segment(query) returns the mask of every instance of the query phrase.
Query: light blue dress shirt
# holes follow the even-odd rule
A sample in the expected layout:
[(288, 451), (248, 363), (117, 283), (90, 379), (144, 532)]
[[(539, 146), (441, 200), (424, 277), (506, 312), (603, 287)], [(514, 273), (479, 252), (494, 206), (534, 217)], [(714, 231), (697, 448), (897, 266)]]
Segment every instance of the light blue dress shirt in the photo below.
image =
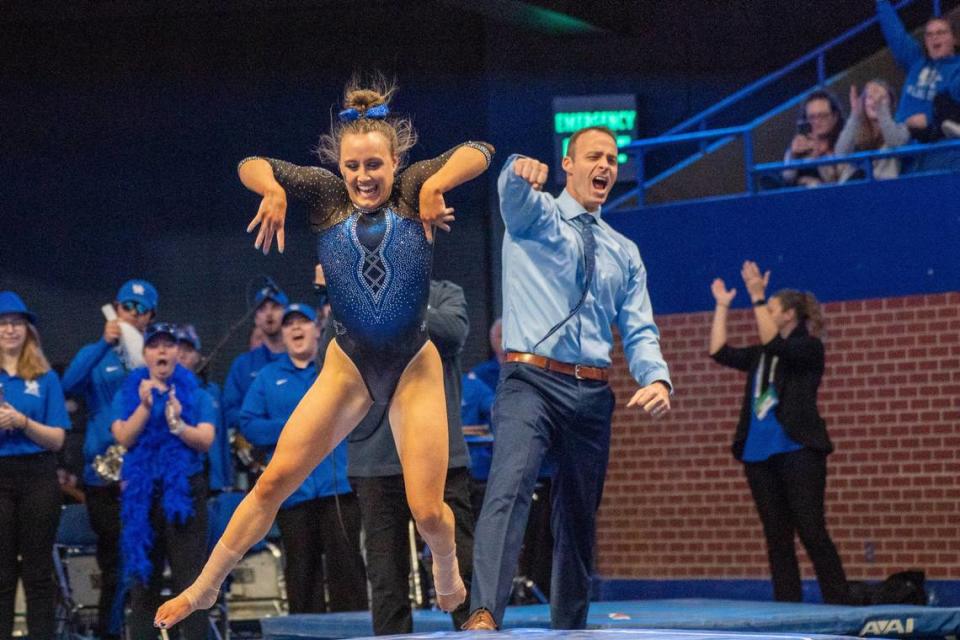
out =
[(503, 338), (506, 351), (536, 353), (562, 362), (604, 367), (610, 366), (613, 343), (612, 324), (617, 323), (631, 374), (642, 387), (661, 380), (671, 386), (667, 366), (660, 351), (659, 338), (646, 285), (646, 271), (636, 245), (603, 221), (598, 209), (593, 230), (597, 245), (594, 277), (582, 309), (535, 350), (533, 346), (574, 308), (582, 294), (585, 276), (581, 234), (571, 221), (586, 210), (565, 190), (558, 198), (534, 189), (513, 171), (516, 155), (509, 157), (499, 177), (500, 209), (506, 228), (503, 244)]

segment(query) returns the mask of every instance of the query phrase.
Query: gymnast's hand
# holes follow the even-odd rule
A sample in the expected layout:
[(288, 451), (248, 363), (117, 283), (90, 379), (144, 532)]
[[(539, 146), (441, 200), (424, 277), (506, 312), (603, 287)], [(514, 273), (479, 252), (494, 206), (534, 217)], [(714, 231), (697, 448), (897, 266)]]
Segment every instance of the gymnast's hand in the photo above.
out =
[(655, 418), (659, 418), (667, 414), (670, 410), (669, 388), (665, 382), (657, 381), (641, 388), (636, 392), (628, 403), (627, 407), (639, 406), (647, 413)]
[(548, 169), (547, 165), (533, 158), (519, 157), (514, 162), (513, 166), (515, 174), (530, 184), (534, 190), (541, 190), (546, 182), (548, 174)]
[(443, 193), (439, 190), (424, 185), (420, 192), (419, 199), (419, 210), (420, 218), (423, 223), (425, 234), (428, 242), (433, 243), (433, 226), (448, 232), (450, 231), (449, 223), (454, 221), (454, 208), (446, 206)]
[(284, 253), (285, 241), (284, 225), (287, 203), (285, 191), (279, 185), (265, 192), (257, 213), (247, 227), (247, 233), (251, 232), (260, 224), (260, 229), (255, 242), (255, 248), (261, 249), (265, 255), (269, 253), (275, 234), (279, 253)]

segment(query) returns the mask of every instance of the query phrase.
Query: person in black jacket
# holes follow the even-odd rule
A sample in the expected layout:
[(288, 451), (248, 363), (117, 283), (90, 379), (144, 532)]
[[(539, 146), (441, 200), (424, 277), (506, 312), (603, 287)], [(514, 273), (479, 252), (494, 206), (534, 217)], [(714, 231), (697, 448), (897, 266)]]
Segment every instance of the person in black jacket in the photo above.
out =
[(719, 364), (748, 372), (743, 404), (732, 447), (734, 456), (744, 463), (745, 472), (765, 533), (776, 601), (802, 601), (801, 578), (795, 551), (794, 536), (798, 534), (813, 564), (825, 604), (843, 604), (849, 602), (849, 590), (841, 560), (826, 528), (824, 505), (826, 477), (826, 456), (834, 449), (817, 408), (817, 392), (824, 370), (824, 347), (817, 335), (821, 326), (821, 312), (816, 298), (808, 292), (781, 290), (767, 301), (765, 293), (770, 273), (761, 274), (755, 262), (746, 261), (740, 271), (753, 305), (761, 345), (739, 348), (727, 345), (727, 313), (737, 290), (728, 290), (722, 279), (715, 279), (711, 286), (716, 305), (710, 336), (710, 356)]

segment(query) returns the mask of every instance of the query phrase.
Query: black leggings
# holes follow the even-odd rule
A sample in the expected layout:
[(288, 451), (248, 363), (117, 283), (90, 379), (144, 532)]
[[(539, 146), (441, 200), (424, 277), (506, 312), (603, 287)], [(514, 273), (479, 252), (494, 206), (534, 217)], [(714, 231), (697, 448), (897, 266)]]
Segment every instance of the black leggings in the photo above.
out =
[[(153, 627), (155, 612), (162, 602), (163, 572), (165, 563), (169, 562), (171, 570), (171, 593), (179, 593), (193, 582), (199, 574), (207, 558), (208, 516), (206, 501), (207, 491), (207, 474), (199, 473), (189, 479), (194, 512), (194, 516), (181, 525), (166, 520), (159, 495), (155, 495), (150, 513), (150, 522), (155, 535), (154, 545), (150, 552), (150, 559), (154, 570), (147, 585), (135, 581), (131, 589), (128, 625), (129, 636), (138, 640), (158, 639), (159, 630)], [(175, 639), (178, 630), (188, 640), (207, 640), (208, 612), (204, 610), (197, 610), (173, 628), (170, 636)]]
[(53, 453), (45, 452), (29, 455), (0, 457), (0, 640), (7, 640), (12, 637), (14, 618), (14, 603), (18, 576), (22, 579), (26, 597), (28, 630), (31, 640), (53, 640), (55, 631), (55, 583), (53, 577), (52, 550), (60, 517), (61, 497), (56, 474), (56, 459)]
[(745, 463), (745, 472), (764, 530), (776, 601), (802, 601), (802, 584), (795, 549), (795, 535), (799, 536), (813, 564), (824, 602), (828, 604), (846, 604), (849, 600), (849, 589), (840, 558), (826, 528), (824, 501), (826, 478), (826, 454), (805, 448), (793, 452), (775, 455), (762, 462)]

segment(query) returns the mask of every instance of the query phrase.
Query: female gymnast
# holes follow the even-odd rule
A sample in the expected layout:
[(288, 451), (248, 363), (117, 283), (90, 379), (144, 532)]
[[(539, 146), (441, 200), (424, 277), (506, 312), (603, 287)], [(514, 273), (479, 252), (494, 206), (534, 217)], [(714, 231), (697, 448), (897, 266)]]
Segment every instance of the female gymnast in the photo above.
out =
[(434, 576), (439, 607), (449, 612), (467, 597), (455, 556), (454, 516), (442, 499), (448, 452), (444, 390), (440, 357), (426, 334), (426, 314), (432, 258), (432, 226), (447, 230), (454, 217), (444, 200), (444, 193), (484, 172), (494, 149), (485, 143), (467, 142), (431, 160), (419, 162), (400, 172), (404, 157), (417, 139), (409, 120), (390, 116), (388, 105), (395, 88), (376, 81), (367, 89), (354, 80), (347, 87), (343, 109), (329, 134), (321, 137), (319, 156), (338, 165), (342, 179), (319, 167), (300, 167), (279, 160), (252, 158), (242, 162), (238, 172), (244, 185), (264, 198), (247, 231), (260, 227), (254, 246), (268, 252), (275, 236), (280, 252), (284, 247), (284, 224), (288, 193), (308, 204), (312, 228), (318, 233), (318, 254), (327, 282), (330, 303), (337, 321), (337, 335), (327, 349), (321, 373), (284, 426), (274, 457), (254, 487), (241, 503), (195, 583), (158, 609), (154, 624), (167, 629), (193, 611), (214, 605), (221, 584), (246, 550), (266, 535), (282, 501), (301, 484), (307, 475), (358, 424), (374, 403), (389, 404), (390, 423), (402, 465), (408, 503), (418, 529), (434, 554)]

